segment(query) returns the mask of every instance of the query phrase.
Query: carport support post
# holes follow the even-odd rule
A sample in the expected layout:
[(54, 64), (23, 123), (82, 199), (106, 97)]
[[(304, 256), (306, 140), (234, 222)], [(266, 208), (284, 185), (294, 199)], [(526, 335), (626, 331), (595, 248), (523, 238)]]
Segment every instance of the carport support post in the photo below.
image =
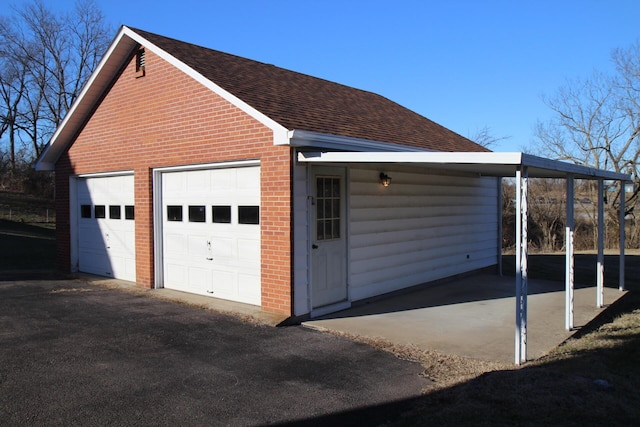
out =
[(600, 308), (604, 306), (603, 298), (604, 266), (604, 183), (602, 179), (598, 179), (597, 184), (597, 196), (598, 202), (597, 213), (598, 245), (596, 277), (597, 291), (597, 307)]
[(526, 361), (527, 327), (527, 307), (528, 263), (527, 223), (528, 213), (527, 199), (528, 193), (528, 168), (521, 166), (516, 171), (516, 283), (516, 316), (515, 351), (515, 364), (518, 365)]
[(565, 239), (566, 261), (565, 282), (566, 286), (565, 329), (572, 330), (574, 326), (574, 232), (575, 228), (574, 223), (574, 179), (573, 175), (568, 175), (566, 181), (566, 216)]
[(625, 208), (626, 190), (626, 182), (620, 180), (619, 185), (620, 183), (619, 220), (619, 246), (620, 250), (619, 255), (619, 290), (622, 291), (625, 289), (625, 244), (626, 224), (625, 220), (626, 216), (625, 214), (626, 206)]

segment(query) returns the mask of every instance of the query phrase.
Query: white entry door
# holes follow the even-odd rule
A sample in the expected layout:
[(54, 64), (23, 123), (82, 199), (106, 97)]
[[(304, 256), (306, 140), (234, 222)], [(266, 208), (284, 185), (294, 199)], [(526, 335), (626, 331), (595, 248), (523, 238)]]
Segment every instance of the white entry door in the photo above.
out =
[(312, 232), (311, 262), (312, 274), (312, 306), (316, 308), (340, 302), (347, 300), (346, 259), (346, 210), (344, 192), (345, 194), (345, 174), (344, 169), (339, 168), (319, 167), (314, 169), (313, 179)]
[(180, 171), (162, 173), (163, 278), (165, 287), (183, 291), (257, 305), (261, 305), (260, 259), (260, 167), (249, 167)]
[(76, 182), (78, 218), (78, 271), (132, 281), (136, 281), (135, 246), (134, 175), (78, 178)]

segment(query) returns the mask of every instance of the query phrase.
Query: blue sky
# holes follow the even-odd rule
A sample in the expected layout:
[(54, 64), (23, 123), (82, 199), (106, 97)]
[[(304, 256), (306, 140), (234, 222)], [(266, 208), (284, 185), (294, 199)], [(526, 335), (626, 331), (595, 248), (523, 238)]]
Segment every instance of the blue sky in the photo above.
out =
[[(123, 24), (301, 72), (381, 94), (465, 136), (471, 136), (486, 125), (496, 137), (511, 137), (492, 149), (496, 151), (518, 151), (530, 148), (535, 121), (548, 119), (552, 114), (542, 101), (542, 94), (551, 95), (569, 79), (589, 76), (593, 70), (611, 71), (610, 52), (617, 47), (626, 48), (640, 38), (640, 0), (540, 0), (530, 1), (468, 0), (416, 1), (341, 0), (261, 0), (171, 0), (95, 0), (115, 30)], [(44, 0), (49, 7), (70, 10), (74, 0)], [(25, 1), (0, 0), (0, 4), (19, 5)]]

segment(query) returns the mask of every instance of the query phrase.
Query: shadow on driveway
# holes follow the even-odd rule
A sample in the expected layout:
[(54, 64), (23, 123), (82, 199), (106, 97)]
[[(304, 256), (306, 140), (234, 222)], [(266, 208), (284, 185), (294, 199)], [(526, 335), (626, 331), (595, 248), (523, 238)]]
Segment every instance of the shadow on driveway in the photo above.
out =
[(428, 382), (419, 376), (421, 369), (419, 364), (398, 359), (392, 355), (346, 339), (298, 327), (276, 328), (243, 322), (232, 317), (182, 304), (149, 297), (142, 292), (133, 293), (89, 284), (81, 280), (41, 281), (0, 282), (0, 425), (208, 425), (321, 424), (330, 421), (332, 425), (378, 425), (398, 417), (412, 405)]

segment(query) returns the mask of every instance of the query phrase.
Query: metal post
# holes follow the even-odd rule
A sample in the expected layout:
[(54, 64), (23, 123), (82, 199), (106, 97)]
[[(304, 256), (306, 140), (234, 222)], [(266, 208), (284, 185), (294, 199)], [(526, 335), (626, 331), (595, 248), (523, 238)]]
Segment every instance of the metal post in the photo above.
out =
[(498, 272), (501, 277), (503, 275), (502, 256), (503, 229), (502, 225), (503, 219), (503, 211), (502, 204), (503, 206), (502, 191), (502, 178), (500, 177), (497, 181), (497, 187), (498, 195), (497, 199), (498, 221), (497, 246), (497, 256)]
[(598, 192), (597, 196), (598, 202), (597, 223), (598, 235), (598, 241), (597, 266), (596, 270), (597, 306), (599, 308), (603, 307), (604, 303), (603, 293), (604, 277), (604, 183), (602, 179), (598, 179)]
[(573, 175), (568, 175), (566, 181), (566, 216), (565, 239), (566, 260), (565, 283), (566, 304), (565, 307), (565, 329), (572, 330), (574, 326), (574, 232), (575, 228), (574, 221), (574, 179)]
[(527, 341), (527, 295), (528, 257), (527, 228), (528, 208), (527, 204), (528, 182), (528, 171), (526, 167), (521, 167), (516, 172), (516, 315), (515, 348), (515, 363), (518, 365), (526, 361), (527, 357), (526, 347)]
[(620, 250), (619, 255), (619, 290), (622, 291), (625, 289), (625, 246), (626, 224), (625, 212), (626, 192), (626, 183), (620, 180), (620, 198), (619, 207), (620, 211), (619, 216), (619, 246)]

